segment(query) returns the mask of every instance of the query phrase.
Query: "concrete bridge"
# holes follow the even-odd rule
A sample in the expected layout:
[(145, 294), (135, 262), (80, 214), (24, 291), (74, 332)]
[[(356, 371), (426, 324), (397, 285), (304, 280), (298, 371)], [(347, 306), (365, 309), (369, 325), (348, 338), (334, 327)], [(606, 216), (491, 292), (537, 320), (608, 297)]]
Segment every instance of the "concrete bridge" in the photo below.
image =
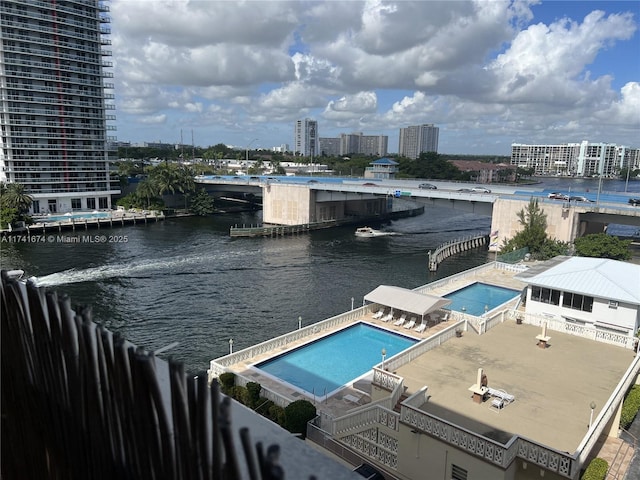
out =
[(241, 176), (198, 176), (195, 183), (203, 185), (214, 198), (236, 199), (242, 201), (251, 200), (262, 204), (264, 224), (298, 225), (363, 216), (384, 215), (392, 210), (395, 198), (410, 199), (426, 206), (448, 208), (490, 217), (492, 234), (490, 250), (497, 250), (504, 240), (513, 237), (521, 228), (516, 213), (526, 208), (531, 198), (537, 198), (547, 217), (549, 237), (571, 243), (575, 238), (591, 233), (603, 232), (608, 223), (633, 225), (640, 228), (640, 207), (631, 206), (628, 202), (631, 195), (607, 192), (573, 192), (588, 198), (589, 202), (564, 201), (547, 198), (548, 191), (531, 187), (490, 185), (491, 193), (474, 191), (474, 187), (480, 188), (484, 186), (465, 183), (442, 181), (430, 181), (437, 189), (420, 189), (421, 180), (402, 180), (360, 179), (329, 177)]

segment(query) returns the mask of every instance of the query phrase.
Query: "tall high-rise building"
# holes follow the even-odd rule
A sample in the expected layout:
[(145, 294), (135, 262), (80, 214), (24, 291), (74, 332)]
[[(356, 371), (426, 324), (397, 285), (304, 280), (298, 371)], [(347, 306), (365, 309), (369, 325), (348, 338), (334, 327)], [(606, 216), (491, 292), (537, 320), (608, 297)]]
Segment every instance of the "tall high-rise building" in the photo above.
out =
[(113, 84), (104, 82), (112, 73), (104, 70), (112, 65), (103, 59), (112, 53), (104, 47), (110, 46), (108, 8), (102, 0), (58, 0), (54, 1), (2, 0), (0, 4), (0, 126), (1, 132), (0, 155), (0, 181), (24, 184), (27, 193), (33, 198), (32, 213), (67, 212), (74, 210), (106, 209), (111, 207), (111, 195), (119, 193), (119, 187), (110, 180), (110, 143), (116, 137), (107, 137), (107, 131), (116, 128), (106, 123), (116, 118), (106, 112), (115, 108), (109, 101), (115, 97), (104, 90), (113, 88)]
[(357, 154), (383, 156), (387, 154), (388, 142), (388, 136), (382, 135), (364, 135), (360, 132), (356, 133), (348, 134), (341, 134), (340, 139), (340, 155)]
[(318, 128), (317, 121), (309, 119), (295, 121), (294, 134), (294, 155), (299, 155), (307, 157), (317, 156), (319, 154), (318, 143)]
[(399, 155), (416, 160), (422, 152), (438, 152), (438, 146), (439, 128), (430, 123), (417, 126), (411, 126), (400, 129), (399, 142)]

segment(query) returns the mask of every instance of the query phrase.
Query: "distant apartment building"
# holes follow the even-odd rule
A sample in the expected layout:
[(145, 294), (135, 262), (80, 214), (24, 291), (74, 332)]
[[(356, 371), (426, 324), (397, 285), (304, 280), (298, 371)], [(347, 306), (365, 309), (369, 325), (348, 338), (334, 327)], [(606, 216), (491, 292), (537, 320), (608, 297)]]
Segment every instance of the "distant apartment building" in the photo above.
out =
[(470, 174), (470, 180), (479, 183), (495, 183), (514, 182), (516, 179), (516, 166), (505, 164), (498, 164), (469, 160), (453, 160), (450, 162), (462, 172)]
[(512, 144), (511, 165), (522, 168), (533, 169), (536, 175), (581, 176), (585, 177), (598, 176), (611, 177), (616, 176), (621, 169), (626, 168), (636, 169), (640, 168), (640, 149), (621, 146), (615, 144), (593, 143), (585, 141), (579, 143), (572, 143), (553, 145), (538, 145)]
[(322, 154), (329, 156), (340, 156), (356, 154), (377, 156), (386, 155), (388, 152), (388, 136), (384, 135), (365, 135), (361, 132), (356, 133), (342, 134), (336, 138), (320, 138), (320, 150)]
[(411, 159), (418, 159), (421, 153), (428, 152), (437, 152), (438, 148), (439, 128), (431, 124), (422, 124), (424, 125), (412, 126), (400, 129), (399, 142), (399, 155)]
[(295, 121), (294, 134), (294, 155), (300, 155), (306, 157), (311, 157), (319, 155), (318, 142), (318, 128), (317, 121), (309, 119)]
[(319, 140), (319, 144), (320, 154), (324, 156), (340, 156), (340, 138), (322, 137)]
[(281, 144), (280, 146), (276, 146), (271, 148), (272, 153), (273, 152), (280, 153), (284, 153), (289, 151), (289, 145), (287, 144)]
[(388, 146), (388, 136), (382, 135), (364, 135), (360, 132), (349, 134), (341, 134), (340, 139), (340, 147), (341, 155), (357, 154), (378, 156), (387, 154)]
[(104, 47), (110, 46), (108, 6), (97, 0), (60, 1), (56, 2), (4, 0), (0, 3), (0, 18), (2, 61), (0, 65), (0, 127), (3, 133), (0, 148), (0, 180), (9, 183), (21, 183), (33, 200), (31, 213), (48, 213), (111, 208), (111, 196), (120, 193), (117, 183), (111, 184), (109, 166), (115, 137), (108, 137), (107, 132), (116, 128), (106, 123), (116, 118), (107, 111), (114, 109), (112, 93), (105, 93), (105, 89), (112, 89), (114, 84), (103, 82), (112, 75), (104, 69), (112, 65), (103, 59), (112, 53)]

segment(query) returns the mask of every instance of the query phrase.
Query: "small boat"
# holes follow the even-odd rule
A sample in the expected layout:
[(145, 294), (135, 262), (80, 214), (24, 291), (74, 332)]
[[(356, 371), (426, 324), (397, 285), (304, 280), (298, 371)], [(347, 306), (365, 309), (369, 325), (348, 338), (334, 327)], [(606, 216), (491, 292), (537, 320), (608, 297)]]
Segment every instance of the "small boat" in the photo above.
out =
[(395, 235), (395, 232), (387, 232), (376, 230), (370, 227), (360, 227), (356, 229), (355, 235), (358, 237), (367, 238), (382, 236)]

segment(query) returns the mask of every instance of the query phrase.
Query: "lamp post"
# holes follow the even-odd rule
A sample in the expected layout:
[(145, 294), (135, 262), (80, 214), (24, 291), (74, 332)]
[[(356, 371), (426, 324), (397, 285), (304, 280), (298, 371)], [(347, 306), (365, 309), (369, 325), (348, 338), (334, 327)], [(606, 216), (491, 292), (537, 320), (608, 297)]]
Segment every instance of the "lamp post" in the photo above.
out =
[(302, 318), (300, 315), (298, 318), (298, 329), (301, 329), (302, 323)]
[(230, 338), (229, 341), (229, 353), (232, 354), (233, 352), (233, 343), (234, 343), (232, 338)]
[(355, 309), (354, 308), (354, 297), (351, 297), (351, 310)]
[(590, 406), (591, 411), (590, 414), (589, 428), (591, 428), (593, 420), (594, 409), (596, 408), (596, 403), (593, 401), (591, 401)]
[(381, 352), (382, 360), (382, 370), (384, 370), (384, 362), (386, 357), (386, 353), (387, 353), (385, 348), (382, 348)]
[(248, 170), (249, 152), (249, 148), (252, 143), (257, 140), (258, 140), (258, 138), (254, 138), (247, 144), (246, 151), (246, 167)]

